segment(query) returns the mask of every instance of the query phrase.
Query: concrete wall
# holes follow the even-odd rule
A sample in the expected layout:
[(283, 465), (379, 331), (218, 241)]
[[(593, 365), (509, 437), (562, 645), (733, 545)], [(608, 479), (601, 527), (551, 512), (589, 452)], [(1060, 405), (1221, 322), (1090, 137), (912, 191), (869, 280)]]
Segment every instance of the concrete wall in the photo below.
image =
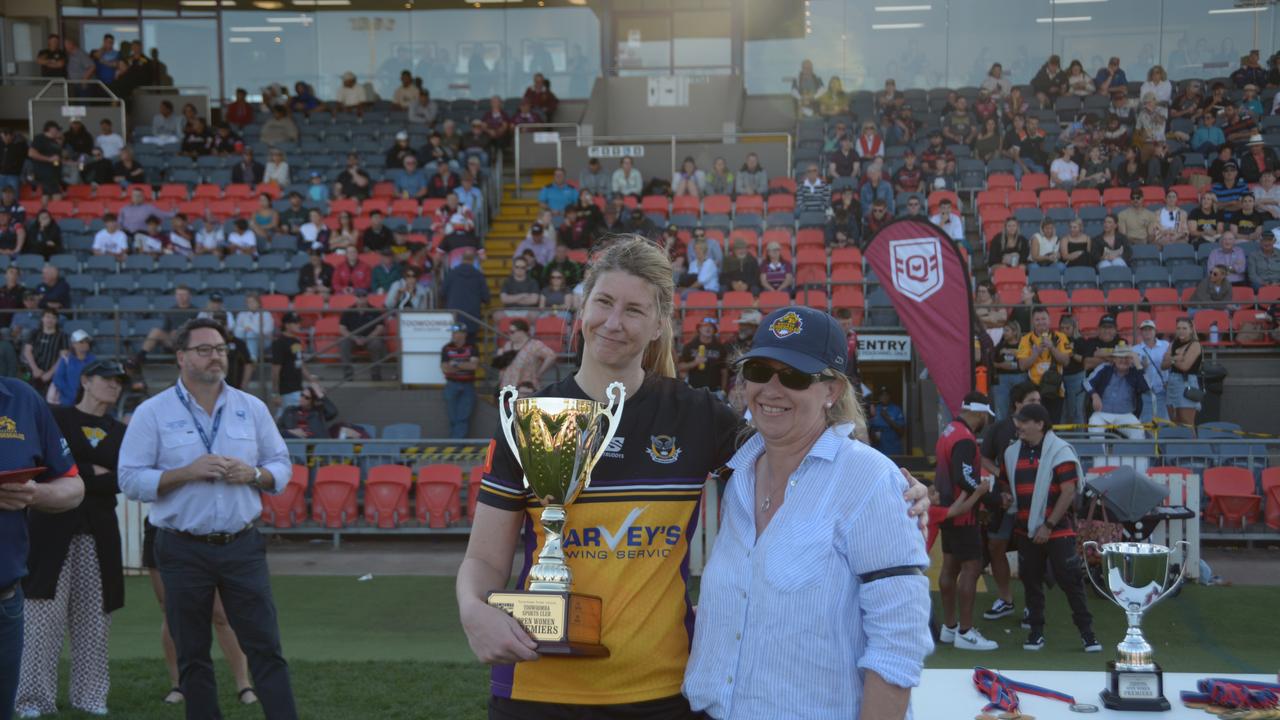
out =
[(742, 132), (794, 132), (795, 124), (795, 101), (790, 95), (767, 95), (755, 96), (747, 95), (745, 99), (740, 125)]
[(735, 130), (741, 109), (743, 90), (742, 78), (738, 76), (709, 76), (695, 79), (689, 86), (689, 105), (684, 107), (650, 107), (648, 96), (648, 78), (640, 77), (609, 78), (598, 80), (591, 96), (590, 120), (596, 135), (680, 134), (719, 133)]
[(57, 9), (57, 0), (0, 0), (0, 15), (7, 17), (47, 17), (51, 24), (56, 21)]

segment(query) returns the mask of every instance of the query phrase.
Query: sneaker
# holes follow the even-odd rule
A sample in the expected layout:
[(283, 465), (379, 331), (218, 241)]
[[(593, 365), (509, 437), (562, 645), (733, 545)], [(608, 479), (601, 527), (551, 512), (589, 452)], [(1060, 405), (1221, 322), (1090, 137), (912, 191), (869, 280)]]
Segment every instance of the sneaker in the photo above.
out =
[(993, 604), (990, 610), (984, 612), (983, 617), (987, 620), (996, 620), (1011, 615), (1015, 609), (1015, 605), (1002, 599), (998, 598)]
[(1024, 642), (1023, 646), (1024, 650), (1035, 651), (1041, 650), (1045, 645), (1045, 639), (1042, 632), (1036, 631), (1031, 631)]
[(1029, 616), (1029, 609), (1024, 608), (1020, 625), (1022, 629), (1026, 630), (1030, 630), (1030, 625), (1028, 620)]
[(989, 651), (998, 649), (998, 644), (994, 641), (986, 639), (976, 628), (970, 628), (966, 633), (955, 633), (954, 645), (957, 649), (981, 651)]
[(1094, 633), (1090, 632), (1081, 635), (1084, 652), (1089, 653), (1102, 652), (1102, 646)]
[(940, 643), (950, 644), (954, 643), (957, 633), (958, 626), (950, 627), (944, 625), (940, 626), (939, 639)]

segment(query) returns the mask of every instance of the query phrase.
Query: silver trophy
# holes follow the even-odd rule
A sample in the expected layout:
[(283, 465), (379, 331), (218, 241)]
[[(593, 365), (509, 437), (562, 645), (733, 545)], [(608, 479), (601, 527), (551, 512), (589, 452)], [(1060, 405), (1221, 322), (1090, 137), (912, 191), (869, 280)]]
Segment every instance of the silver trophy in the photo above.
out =
[(1143, 615), (1152, 607), (1171, 594), (1182, 584), (1186, 574), (1187, 542), (1179, 541), (1183, 560), (1180, 571), (1173, 581), (1169, 581), (1171, 548), (1157, 544), (1130, 542), (1107, 543), (1101, 546), (1091, 540), (1084, 545), (1090, 546), (1101, 555), (1106, 589), (1098, 586), (1098, 581), (1090, 574), (1090, 579), (1099, 593), (1109, 598), (1125, 612), (1128, 623), (1125, 638), (1117, 645), (1118, 659), (1108, 662), (1109, 686), (1099, 694), (1106, 708), (1133, 711), (1165, 711), (1171, 708), (1163, 693), (1162, 669), (1153, 660), (1153, 649), (1145, 639), (1140, 626)]

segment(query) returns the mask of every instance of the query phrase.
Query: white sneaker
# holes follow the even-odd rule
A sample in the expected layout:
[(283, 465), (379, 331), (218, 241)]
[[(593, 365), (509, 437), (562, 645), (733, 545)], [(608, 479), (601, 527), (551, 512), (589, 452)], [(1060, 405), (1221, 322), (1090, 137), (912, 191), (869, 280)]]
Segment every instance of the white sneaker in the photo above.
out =
[(24, 719), (38, 718), (42, 716), (42, 713), (34, 709), (28, 708), (26, 709), (18, 709), (16, 715), (19, 718)]
[(986, 639), (976, 628), (972, 628), (963, 634), (958, 633), (955, 635), (954, 646), (958, 649), (982, 651), (989, 651), (998, 649), (998, 644), (994, 641)]
[(940, 630), (939, 639), (940, 643), (950, 644), (954, 643), (957, 635), (958, 626), (954, 627), (949, 627), (942, 625)]

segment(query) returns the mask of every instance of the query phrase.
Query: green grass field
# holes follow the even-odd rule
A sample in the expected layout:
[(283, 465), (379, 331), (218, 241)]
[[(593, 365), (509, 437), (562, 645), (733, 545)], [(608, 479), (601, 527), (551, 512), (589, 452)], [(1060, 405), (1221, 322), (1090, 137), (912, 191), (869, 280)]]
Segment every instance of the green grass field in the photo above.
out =
[[(301, 714), (309, 720), (382, 718), (483, 719), (488, 673), (471, 656), (456, 616), (451, 577), (378, 577), (367, 583), (344, 577), (287, 577), (275, 577), (273, 585)], [(1275, 671), (1276, 647), (1258, 637), (1259, 619), (1274, 616), (1275, 589), (1263, 587), (1191, 587), (1151, 613), (1143, 625), (1165, 670), (1221, 674)], [(158, 643), (159, 611), (145, 577), (127, 580), (127, 605), (114, 616), (112, 635), (112, 690), (109, 705), (114, 717), (142, 720), (182, 718), (181, 708), (159, 703), (168, 686)], [(1123, 634), (1124, 619), (1118, 608), (1093, 598), (1096, 627), (1106, 649), (1100, 656), (1082, 653), (1061, 592), (1049, 593), (1047, 647), (1038, 654), (1021, 650), (1023, 634), (1014, 617), (978, 624), (985, 634), (1003, 645), (993, 653), (972, 653), (942, 647), (927, 661), (930, 668), (961, 668), (981, 664), (1007, 671), (1044, 668), (1100, 671)], [(219, 683), (226, 718), (261, 718), (261, 709), (236, 705), (231, 677), (219, 660)], [(990, 606), (990, 596), (979, 596), (979, 607)], [(59, 717), (88, 718), (74, 712)]]

